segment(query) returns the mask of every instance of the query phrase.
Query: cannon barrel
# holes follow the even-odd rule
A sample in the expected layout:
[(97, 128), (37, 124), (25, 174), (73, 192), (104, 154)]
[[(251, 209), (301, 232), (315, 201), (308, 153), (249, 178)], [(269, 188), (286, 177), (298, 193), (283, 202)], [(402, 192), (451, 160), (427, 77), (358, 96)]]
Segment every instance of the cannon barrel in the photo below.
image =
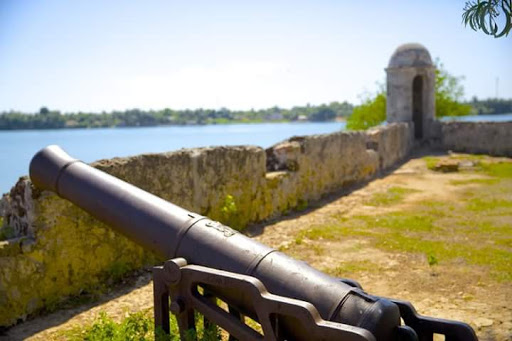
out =
[[(323, 319), (359, 327), (368, 331), (378, 340), (393, 340), (397, 338), (396, 330), (400, 323), (400, 313), (398, 307), (388, 300), (372, 296), (321, 272), (300, 261), (295, 260), (226, 226), (173, 204), (71, 157), (58, 146), (52, 145), (41, 150), (33, 158), (30, 165), (30, 176), (34, 185), (41, 189), (49, 190), (70, 201), (143, 247), (167, 258), (184, 257), (189, 263), (257, 277), (271, 293), (308, 302), (314, 305)], [(232, 297), (241, 302), (243, 298)]]

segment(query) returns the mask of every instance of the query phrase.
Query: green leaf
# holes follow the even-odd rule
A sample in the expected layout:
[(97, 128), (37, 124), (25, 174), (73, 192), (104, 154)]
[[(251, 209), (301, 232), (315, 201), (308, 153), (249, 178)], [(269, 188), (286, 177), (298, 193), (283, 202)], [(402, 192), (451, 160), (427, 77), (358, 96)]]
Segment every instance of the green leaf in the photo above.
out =
[(501, 32), (497, 35), (494, 36), (497, 38), (504, 36), (508, 36), (508, 32), (509, 33), (512, 26), (512, 18), (511, 20), (512, 14), (512, 2), (511, 0), (509, 4), (507, 1), (503, 1), (501, 6), (506, 20), (505, 26)]

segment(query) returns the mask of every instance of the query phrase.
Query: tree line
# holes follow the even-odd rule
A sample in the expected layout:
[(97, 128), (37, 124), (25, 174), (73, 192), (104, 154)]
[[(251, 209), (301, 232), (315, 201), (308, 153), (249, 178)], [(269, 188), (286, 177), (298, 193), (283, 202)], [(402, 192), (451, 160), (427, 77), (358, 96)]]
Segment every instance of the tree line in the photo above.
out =
[(496, 99), (498, 98), (491, 99), (479, 100), (475, 97), (468, 103), (472, 108), (472, 113), (475, 115), (496, 115), (501, 114), (512, 113), (512, 99)]
[[(168, 108), (161, 110), (148, 110), (132, 109), (107, 113), (63, 113), (43, 107), (36, 113), (25, 113), (14, 111), (0, 113), (0, 130), (35, 129), (88, 128), (113, 127), (142, 127), (168, 125), (184, 125), (209, 124), (275, 122), (283, 122), (304, 121), (319, 122), (330, 121), (340, 118), (344, 119), (350, 116), (355, 120), (359, 115), (359, 111), (363, 108), (365, 119), (370, 127), (385, 119), (385, 93), (381, 92), (376, 97), (356, 108), (356, 115), (352, 115), (355, 106), (347, 102), (333, 102), (329, 104), (316, 106), (312, 105), (294, 107), (290, 109), (275, 107), (259, 110), (235, 111), (224, 108), (218, 109), (173, 110)], [(437, 101), (437, 107), (450, 115), (456, 114), (491, 115), (497, 114), (512, 113), (512, 99), (490, 99), (480, 100), (475, 97), (467, 102), (456, 104), (438, 96)], [(368, 128), (364, 126), (354, 128), (360, 129)], [(440, 111), (437, 115), (444, 116)], [(462, 113), (457, 111), (462, 108)], [(437, 92), (442, 94), (442, 90)], [(372, 120), (370, 116), (375, 116)]]
[(175, 110), (167, 108), (162, 110), (150, 110), (132, 109), (107, 113), (86, 113), (82, 112), (74, 113), (63, 113), (43, 107), (36, 113), (25, 113), (14, 111), (0, 113), (0, 130), (33, 129), (89, 128), (110, 127), (142, 127), (168, 125), (186, 125), (209, 124), (242, 123), (275, 122), (306, 121), (318, 122), (331, 121), (339, 117), (347, 117), (352, 113), (353, 105), (347, 102), (330, 102), (332, 103), (317, 106), (311, 105), (294, 107), (290, 109), (284, 109), (276, 106), (268, 109), (241, 111), (231, 110), (224, 108), (216, 110), (211, 109)]

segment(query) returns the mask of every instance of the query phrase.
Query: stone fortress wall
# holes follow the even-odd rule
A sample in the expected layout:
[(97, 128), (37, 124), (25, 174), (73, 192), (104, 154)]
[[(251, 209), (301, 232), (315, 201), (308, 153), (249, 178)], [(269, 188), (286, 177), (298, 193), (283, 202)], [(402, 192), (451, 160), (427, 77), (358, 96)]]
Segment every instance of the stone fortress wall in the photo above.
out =
[[(332, 134), (290, 138), (266, 150), (252, 146), (187, 149), (167, 153), (141, 155), (95, 162), (93, 166), (187, 209), (210, 217), (241, 230), (248, 224), (285, 214), (291, 210), (304, 209), (310, 203), (325, 195), (369, 179), (407, 156), (412, 145), (411, 126), (405, 123), (397, 123), (363, 132), (338, 132)], [(128, 271), (163, 261), (112, 230), (74, 205), (52, 193), (35, 189), (28, 178), (22, 178), (2, 201), (4, 224), (12, 238), (0, 242), (0, 326), (8, 326), (41, 309), (51, 310), (64, 298), (105, 285)]]
[(451, 150), (457, 152), (461, 152), (477, 154), (485, 154), (499, 156), (505, 156), (512, 157), (512, 122), (455, 122), (445, 122), (441, 123), (441, 145), (444, 150)]
[[(413, 147), (427, 142), (438, 149), (512, 157), (512, 122), (497, 123), (439, 122), (433, 118), (434, 107), (430, 75), (433, 71), (428, 51), (419, 44), (409, 44), (398, 48), (391, 61), (388, 74), (388, 105), (388, 124), (365, 132), (346, 132), (290, 138), (266, 150), (252, 146), (185, 149), (169, 153), (140, 155), (132, 157), (98, 161), (93, 166), (187, 209), (204, 215), (240, 230), (249, 224), (285, 214), (291, 210), (300, 210), (325, 195), (346, 189), (350, 185), (366, 181), (408, 157)], [(0, 326), (9, 326), (40, 310), (52, 310), (65, 298), (105, 286), (129, 271), (163, 261), (112, 230), (77, 207), (49, 192), (36, 190), (27, 178), (22, 178), (0, 202), (0, 213), (3, 217), (3, 226), (0, 230)]]

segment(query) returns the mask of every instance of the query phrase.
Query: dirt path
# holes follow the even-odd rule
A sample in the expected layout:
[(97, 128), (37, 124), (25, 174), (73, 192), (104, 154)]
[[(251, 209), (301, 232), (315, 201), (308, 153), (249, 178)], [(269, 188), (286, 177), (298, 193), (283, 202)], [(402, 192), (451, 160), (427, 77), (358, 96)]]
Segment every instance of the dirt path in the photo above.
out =
[[(488, 274), (479, 268), (468, 265), (462, 260), (430, 267), (424, 254), (386, 252), (368, 245), (368, 240), (350, 236), (344, 240), (321, 240), (317, 243), (303, 239), (297, 246), (297, 230), (303, 230), (323, 224), (329, 225), (333, 217), (378, 216), (394, 211), (399, 212), (426, 201), (432, 200), (449, 202), (458, 199), (453, 187), (453, 182), (479, 178), (479, 176), (462, 173), (439, 173), (428, 170), (423, 159), (412, 159), (387, 176), (373, 181), (364, 187), (300, 216), (284, 220), (265, 226), (263, 232), (258, 231), (254, 238), (261, 242), (289, 253), (294, 257), (304, 259), (314, 267), (324, 270), (335, 268), (339, 263), (342, 277), (348, 276), (360, 282), (366, 291), (381, 296), (398, 298), (412, 302), (420, 314), (463, 321), (471, 324), (476, 331), (480, 340), (512, 340), (512, 288), (509, 283), (501, 283), (488, 278)], [(415, 190), (396, 205), (371, 206), (366, 205), (376, 194), (397, 186)], [(317, 246), (321, 245), (321, 250), (317, 251)]]
[[(369, 293), (411, 301), (421, 314), (465, 321), (472, 325), (481, 340), (512, 340), (512, 291), (510, 283), (491, 280), (486, 271), (457, 260), (433, 266), (429, 265), (424, 254), (383, 251), (370, 245), (367, 239), (350, 236), (344, 239), (315, 241), (298, 239), (298, 233), (311, 227), (330, 223), (334, 216), (347, 218), (363, 215), (381, 215), (391, 211), (402, 210), (427, 200), (457, 200), (456, 192), (451, 190), (453, 181), (466, 180), (474, 175), (455, 173), (440, 174), (427, 169), (423, 159), (412, 159), (387, 176), (373, 181), (348, 195), (329, 199), (326, 204), (263, 226), (252, 227), (248, 232), (257, 240), (307, 261), (316, 268), (333, 270), (338, 275), (347, 276), (358, 280)], [(128, 313), (152, 307), (152, 286), (148, 273), (138, 279), (133, 285), (104, 298), (99, 304), (61, 311), (29, 321), (13, 328), (2, 339), (13, 339), (44, 340), (60, 338), (58, 332), (79, 325), (90, 323), (101, 310), (118, 320)], [(403, 200), (394, 205), (370, 206), (366, 204), (377, 194), (397, 186), (405, 187), (412, 190)]]

